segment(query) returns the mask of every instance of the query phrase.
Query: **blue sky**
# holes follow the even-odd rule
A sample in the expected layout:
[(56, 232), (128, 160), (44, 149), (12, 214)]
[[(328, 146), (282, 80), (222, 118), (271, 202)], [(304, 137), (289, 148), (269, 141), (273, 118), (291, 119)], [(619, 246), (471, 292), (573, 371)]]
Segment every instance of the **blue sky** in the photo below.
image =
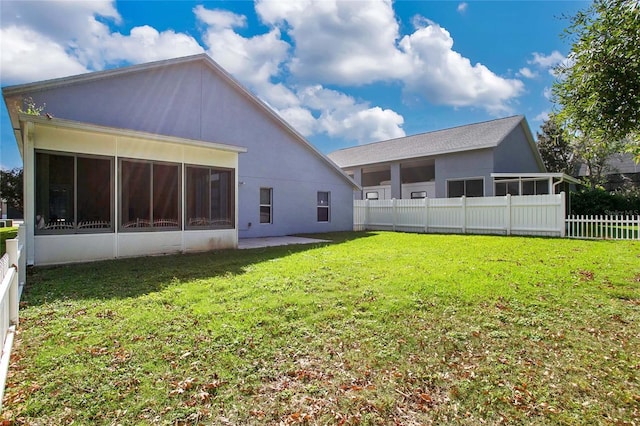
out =
[[(319, 0), (193, 1), (189, 0), (161, 1), (60, 0), (24, 1), (1, 0), (0, 5), (0, 83), (3, 87), (157, 60), (205, 52), (325, 153), (360, 144), (518, 114), (525, 114), (534, 135), (553, 106), (549, 99), (554, 66), (565, 60), (571, 45), (559, 36), (568, 24), (567, 17), (588, 6), (588, 2), (552, 1), (453, 1)], [(0, 111), (0, 166), (6, 169), (22, 165), (3, 101)]]

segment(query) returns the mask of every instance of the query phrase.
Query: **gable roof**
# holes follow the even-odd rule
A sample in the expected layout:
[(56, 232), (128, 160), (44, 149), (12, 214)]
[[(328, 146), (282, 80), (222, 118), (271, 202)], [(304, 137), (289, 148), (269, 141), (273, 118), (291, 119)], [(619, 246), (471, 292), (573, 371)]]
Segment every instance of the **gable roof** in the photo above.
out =
[(358, 146), (334, 151), (327, 156), (343, 168), (430, 156), (495, 147), (499, 145), (505, 137), (519, 125), (523, 125), (530, 143), (535, 150), (535, 142), (534, 142), (524, 116), (520, 115), (510, 117), (466, 125), (378, 142)]
[(348, 183), (355, 188), (359, 189), (358, 185), (339, 167), (325, 155), (322, 153), (271, 108), (253, 94), (206, 54), (202, 53), (194, 55), (105, 70), (37, 82), (5, 87), (1, 89), (8, 108), (13, 128), (16, 132), (16, 138), (19, 138), (19, 116), (15, 103), (19, 102), (17, 106), (21, 106), (22, 95), (48, 89), (62, 87), (125, 74), (134, 73), (180, 64), (194, 62), (201, 62), (239, 93), (253, 103), (261, 110), (278, 126), (291, 135), (293, 139), (309, 151), (337, 173)]

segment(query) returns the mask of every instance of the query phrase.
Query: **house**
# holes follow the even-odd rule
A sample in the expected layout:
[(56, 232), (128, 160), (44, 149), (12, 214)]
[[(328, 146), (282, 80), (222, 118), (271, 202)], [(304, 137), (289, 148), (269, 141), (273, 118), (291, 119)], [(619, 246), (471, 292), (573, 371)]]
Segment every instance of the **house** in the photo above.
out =
[(570, 178), (564, 175), (547, 173), (524, 115), (505, 118), (367, 144), (339, 150), (329, 154), (329, 158), (337, 164), (362, 187), (362, 191), (356, 191), (355, 199), (404, 199), (417, 198), (476, 197), (511, 194), (516, 195), (542, 194), (551, 192), (554, 187)]
[[(604, 184), (605, 190), (612, 191), (627, 187), (640, 187), (640, 164), (636, 163), (632, 154), (628, 153), (617, 153), (612, 155), (606, 160), (603, 172), (606, 178)], [(578, 173), (578, 177), (585, 177), (589, 176), (589, 172), (588, 168), (585, 164), (581, 164)]]
[[(25, 218), (29, 264), (49, 264), (162, 253), (185, 252), (237, 247), (238, 238), (350, 230), (352, 226), (352, 195), (357, 186), (347, 175), (266, 105), (252, 94), (205, 54), (185, 57), (4, 88), (3, 92), (24, 164), (25, 190)], [(25, 99), (45, 108), (42, 117), (18, 113)]]

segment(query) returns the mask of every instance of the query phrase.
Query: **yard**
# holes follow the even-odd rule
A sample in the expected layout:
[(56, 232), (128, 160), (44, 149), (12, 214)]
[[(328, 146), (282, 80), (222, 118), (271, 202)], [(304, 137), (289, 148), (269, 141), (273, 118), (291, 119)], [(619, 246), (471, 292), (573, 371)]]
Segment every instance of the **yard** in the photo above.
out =
[(32, 270), (23, 298), (19, 336), (16, 340), (4, 403), (4, 418), (19, 424), (375, 424), (639, 424), (640, 416), (640, 242), (478, 236), (428, 235), (377, 232), (320, 235), (334, 243), (123, 260)]

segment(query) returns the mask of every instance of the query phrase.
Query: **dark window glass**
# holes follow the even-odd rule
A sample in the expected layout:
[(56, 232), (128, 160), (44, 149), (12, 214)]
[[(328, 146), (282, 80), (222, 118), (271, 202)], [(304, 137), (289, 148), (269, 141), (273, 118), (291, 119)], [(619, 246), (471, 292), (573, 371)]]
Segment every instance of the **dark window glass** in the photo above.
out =
[(504, 182), (496, 182), (495, 185), (495, 196), (505, 196), (507, 192), (507, 184)]
[(330, 205), (330, 192), (317, 192), (317, 222), (328, 222), (330, 218), (330, 211), (329, 213)]
[(155, 227), (170, 228), (179, 228), (180, 218), (180, 165), (157, 164), (153, 164), (153, 212), (152, 210), (153, 221), (152, 225)]
[(272, 188), (260, 188), (260, 223), (272, 223)]
[(187, 179), (186, 186), (186, 192), (187, 214), (185, 219), (187, 228), (231, 228), (235, 226), (234, 222), (235, 212), (234, 171), (214, 169), (206, 167), (188, 166), (186, 170)]
[(175, 230), (180, 228), (180, 166), (176, 164), (171, 164), (126, 160), (121, 160), (121, 225), (123, 230), (135, 230), (155, 228), (162, 230)]
[(112, 229), (112, 181), (112, 161), (108, 159), (91, 158), (77, 157), (77, 221), (79, 229), (87, 230), (108, 229)]
[(36, 186), (35, 190), (36, 202), (36, 233), (104, 232), (112, 230), (112, 160), (107, 158), (86, 157), (77, 155), (62, 155), (37, 152), (36, 157), (36, 168), (35, 172)]
[(457, 180), (455, 181), (448, 181), (447, 183), (448, 187), (448, 191), (447, 191), (449, 199), (450, 198), (455, 198), (460, 197), (464, 195), (464, 181), (462, 180)]
[(547, 180), (537, 180), (535, 183), (535, 190), (537, 195), (548, 194), (549, 194), (549, 185)]
[(484, 181), (481, 179), (476, 179), (474, 180), (469, 180), (465, 181), (465, 195), (468, 197), (484, 197)]
[(513, 195), (519, 195), (519, 182), (515, 181), (517, 182), (508, 182), (507, 185), (507, 193)]
[(151, 227), (151, 163), (128, 161), (122, 160), (121, 165), (121, 221), (122, 227), (126, 229), (145, 228)]
[(535, 182), (530, 180), (523, 180), (522, 183), (522, 194), (520, 195), (535, 195)]

